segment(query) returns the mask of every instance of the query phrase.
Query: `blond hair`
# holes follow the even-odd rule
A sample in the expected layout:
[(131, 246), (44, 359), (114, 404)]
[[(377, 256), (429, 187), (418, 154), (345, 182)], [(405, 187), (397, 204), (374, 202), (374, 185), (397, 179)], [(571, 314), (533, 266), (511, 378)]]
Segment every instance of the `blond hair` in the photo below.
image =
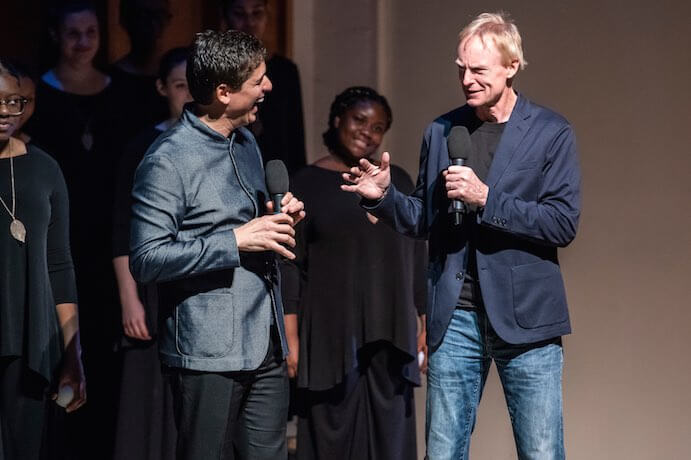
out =
[(517, 27), (507, 13), (501, 12), (496, 13), (483, 13), (479, 15), (459, 33), (459, 44), (472, 37), (478, 37), (485, 45), (485, 38), (490, 39), (494, 44), (502, 57), (502, 65), (508, 65), (515, 60), (519, 62), (519, 69), (524, 69), (528, 62), (524, 59), (522, 47), (522, 40)]

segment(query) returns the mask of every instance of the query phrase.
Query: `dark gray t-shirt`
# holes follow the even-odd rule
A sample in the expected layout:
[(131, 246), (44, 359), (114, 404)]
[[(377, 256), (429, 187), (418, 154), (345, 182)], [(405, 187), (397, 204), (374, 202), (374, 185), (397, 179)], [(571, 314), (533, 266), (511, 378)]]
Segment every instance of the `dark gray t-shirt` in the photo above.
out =
[[(497, 123), (483, 122), (474, 116), (467, 126), (470, 136), (473, 149), (468, 158), (466, 163), (475, 173), (481, 181), (485, 182), (497, 147), (505, 127), (507, 123)], [(477, 264), (475, 252), (476, 242), (475, 214), (477, 210), (472, 206), (468, 206), (468, 220), (471, 224), (468, 253), (469, 258), (463, 284), (457, 307), (467, 308), (482, 305), (482, 301), (477, 272)]]

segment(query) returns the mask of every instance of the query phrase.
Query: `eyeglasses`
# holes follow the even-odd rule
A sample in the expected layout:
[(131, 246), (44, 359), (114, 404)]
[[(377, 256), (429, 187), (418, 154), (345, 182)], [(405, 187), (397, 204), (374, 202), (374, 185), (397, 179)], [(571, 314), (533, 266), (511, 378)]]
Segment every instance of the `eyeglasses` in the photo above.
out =
[(11, 96), (6, 99), (0, 99), (0, 109), (4, 106), (6, 111), (8, 115), (13, 116), (17, 116), (22, 114), (28, 101), (26, 98), (18, 96)]

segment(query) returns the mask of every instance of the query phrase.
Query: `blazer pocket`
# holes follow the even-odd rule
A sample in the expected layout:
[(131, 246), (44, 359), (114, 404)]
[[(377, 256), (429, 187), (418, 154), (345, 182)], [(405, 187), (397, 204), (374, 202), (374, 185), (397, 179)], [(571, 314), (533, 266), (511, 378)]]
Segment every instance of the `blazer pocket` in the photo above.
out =
[(548, 261), (540, 261), (524, 265), (514, 266), (511, 270), (514, 312), (517, 324), (523, 328), (530, 329), (548, 326), (569, 320), (564, 285), (558, 264)]
[(176, 337), (176, 346), (180, 354), (197, 358), (217, 358), (225, 356), (229, 353), (233, 344), (234, 330), (234, 312), (233, 297), (231, 293), (222, 293), (212, 294), (206, 293), (193, 295), (177, 306), (175, 315)]

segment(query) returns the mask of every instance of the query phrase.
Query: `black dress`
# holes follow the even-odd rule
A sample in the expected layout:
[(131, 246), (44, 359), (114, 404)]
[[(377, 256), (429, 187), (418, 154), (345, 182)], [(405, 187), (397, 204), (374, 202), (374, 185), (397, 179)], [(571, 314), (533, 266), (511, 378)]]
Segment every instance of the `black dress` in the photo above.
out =
[[(138, 294), (145, 307), (147, 324), (152, 340), (142, 341), (124, 337), (121, 345), (122, 351), (122, 377), (119, 401), (114, 460), (165, 460), (175, 458), (176, 430), (173, 409), (173, 398), (170, 386), (162, 375), (156, 338), (158, 322), (157, 317), (157, 299), (155, 286), (146, 286), (138, 285)], [(129, 255), (130, 222), (132, 202), (131, 192), (136, 169), (148, 148), (164, 130), (155, 127), (144, 131), (125, 147), (117, 177), (113, 224), (113, 257)]]
[(257, 140), (265, 162), (274, 159), (282, 159), (291, 175), (306, 165), (302, 101), (298, 70), (295, 64), (285, 57), (274, 55), (266, 63), (266, 73), (273, 85), (272, 91), (266, 95), (265, 100), (259, 107), (257, 119), (250, 127)]
[[(112, 263), (111, 238), (115, 174), (124, 140), (123, 133), (129, 130), (127, 117), (129, 110), (126, 101), (119, 101), (111, 85), (95, 95), (77, 95), (54, 88), (42, 79), (37, 86), (36, 111), (25, 127), (35, 143), (55, 158), (63, 171), (68, 190), (70, 206), (70, 238), (80, 304), (80, 329), (86, 378), (89, 386), (88, 404), (68, 417), (68, 442), (75, 446), (74, 458), (93, 458), (112, 448), (116, 405), (120, 375), (120, 362), (112, 347), (121, 334), (119, 301)], [(88, 437), (80, 435), (87, 430), (93, 434)]]
[[(0, 364), (0, 379), (2, 399), (0, 414), (4, 441), (0, 450), (0, 458), (36, 458), (41, 445), (45, 399), (43, 393), (54, 378), (62, 355), (63, 341), (56, 311), (56, 304), (78, 302), (72, 260), (70, 255), (68, 198), (64, 179), (56, 161), (30, 143), (25, 154), (13, 158), (15, 179), (16, 215), (26, 226), (26, 243), (20, 243), (11, 236), (9, 230), (11, 218), (4, 208), (0, 210)], [(3, 157), (0, 161), (0, 196), (11, 209), (10, 160)], [(16, 445), (16, 434), (24, 441)], [(18, 373), (11, 371), (17, 364), (20, 368)], [(7, 401), (7, 396), (12, 393), (12, 400)]]
[[(383, 223), (373, 224), (359, 205), (359, 198), (354, 194), (339, 190), (342, 180), (339, 172), (308, 166), (292, 178), (291, 189), (305, 204), (308, 216), (297, 227), (296, 261), (284, 263), (282, 272), (286, 313), (298, 313), (300, 345), (297, 382), (299, 390), (298, 458), (415, 458), (415, 425), (412, 387), (420, 384), (417, 360), (417, 316), (425, 304), (424, 269), (426, 265), (425, 243), (402, 236)], [(401, 168), (392, 167), (392, 178), (399, 190), (412, 191), (413, 183)]]

